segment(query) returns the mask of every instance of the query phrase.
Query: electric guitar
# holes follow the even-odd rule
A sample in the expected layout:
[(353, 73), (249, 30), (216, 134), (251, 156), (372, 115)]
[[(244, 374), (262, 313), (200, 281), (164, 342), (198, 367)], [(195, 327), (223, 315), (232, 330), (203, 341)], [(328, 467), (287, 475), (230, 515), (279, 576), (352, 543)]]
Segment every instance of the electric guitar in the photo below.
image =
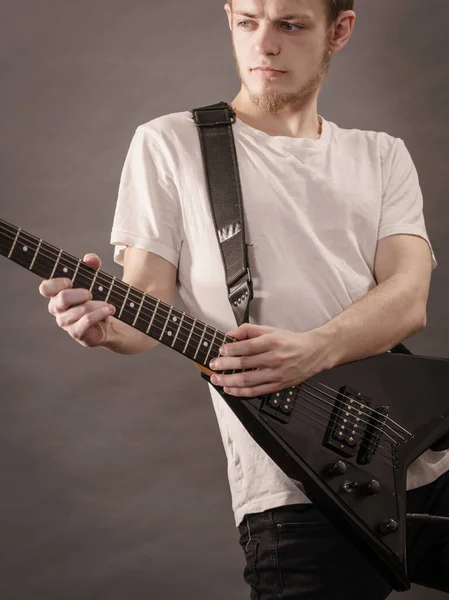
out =
[[(298, 385), (263, 397), (239, 398), (226, 394), (220, 386), (214, 386), (253, 438), (290, 478), (302, 481), (307, 495), (323, 513), (356, 547), (397, 591), (410, 589), (406, 563), (406, 474), (408, 465), (430, 447), (436, 450), (449, 449), (449, 359), (387, 353), (382, 355), (338, 366)], [(45, 279), (70, 278), (75, 287), (88, 289), (96, 300), (108, 302), (117, 308), (114, 317), (144, 333), (193, 361), (209, 383), (212, 372), (208, 367), (209, 361), (218, 356), (220, 345), (237, 341), (220, 331), (100, 270), (95, 270), (71, 255), (0, 219), (0, 254)]]

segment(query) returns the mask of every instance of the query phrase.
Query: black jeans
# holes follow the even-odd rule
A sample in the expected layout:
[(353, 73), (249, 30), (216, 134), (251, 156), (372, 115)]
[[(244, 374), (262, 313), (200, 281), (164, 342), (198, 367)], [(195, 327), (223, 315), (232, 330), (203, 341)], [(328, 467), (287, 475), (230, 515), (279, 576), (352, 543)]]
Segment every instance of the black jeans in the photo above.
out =
[[(298, 504), (279, 507), (261, 512), (246, 515), (239, 526), (240, 541), (246, 560), (244, 579), (251, 587), (251, 600), (337, 600), (383, 600), (391, 593), (391, 587), (337, 530), (329, 523), (313, 504)], [(407, 525), (407, 546), (409, 575), (414, 583), (449, 592), (449, 528), (437, 524), (409, 521)], [(407, 512), (449, 516), (449, 472), (428, 485), (407, 492)]]

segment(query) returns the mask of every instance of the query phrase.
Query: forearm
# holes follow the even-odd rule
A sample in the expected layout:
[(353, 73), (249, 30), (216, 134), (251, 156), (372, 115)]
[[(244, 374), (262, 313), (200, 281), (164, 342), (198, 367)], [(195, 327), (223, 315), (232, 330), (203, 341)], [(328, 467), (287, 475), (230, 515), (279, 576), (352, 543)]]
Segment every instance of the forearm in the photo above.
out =
[(151, 338), (145, 334), (115, 318), (111, 317), (108, 322), (107, 338), (102, 347), (112, 352), (127, 355), (142, 353), (147, 351), (159, 345), (159, 342)]
[(425, 297), (410, 285), (410, 279), (401, 273), (386, 280), (325, 325), (315, 330), (325, 339), (327, 369), (341, 364), (380, 354), (389, 350), (397, 344), (425, 327), (427, 295)]

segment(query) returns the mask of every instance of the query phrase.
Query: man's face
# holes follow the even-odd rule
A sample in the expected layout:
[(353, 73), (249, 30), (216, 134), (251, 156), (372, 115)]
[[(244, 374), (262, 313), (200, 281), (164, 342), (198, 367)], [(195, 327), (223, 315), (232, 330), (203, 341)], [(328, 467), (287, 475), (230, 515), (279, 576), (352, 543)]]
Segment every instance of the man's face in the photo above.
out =
[[(328, 70), (330, 61), (329, 48), (329, 24), (324, 0), (232, 0), (232, 14), (229, 5), (225, 7), (232, 30), (233, 51), (240, 79), (252, 102), (266, 112), (275, 113), (289, 105), (300, 107), (312, 97), (319, 89)], [(260, 70), (256, 67), (270, 67), (284, 72), (272, 73)]]

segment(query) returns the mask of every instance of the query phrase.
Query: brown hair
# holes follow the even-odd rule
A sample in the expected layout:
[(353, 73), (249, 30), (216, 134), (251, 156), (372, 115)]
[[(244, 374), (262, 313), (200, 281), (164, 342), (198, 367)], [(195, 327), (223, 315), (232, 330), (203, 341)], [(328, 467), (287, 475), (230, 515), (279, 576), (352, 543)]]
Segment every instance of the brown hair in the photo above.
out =
[(327, 5), (328, 3), (329, 15), (332, 22), (336, 21), (340, 13), (347, 10), (354, 10), (354, 0), (326, 0)]
[[(341, 12), (348, 10), (353, 10), (354, 6), (355, 0), (324, 0), (327, 6), (329, 18), (330, 23), (334, 23), (338, 17)], [(232, 8), (232, 0), (228, 0), (228, 1)]]

